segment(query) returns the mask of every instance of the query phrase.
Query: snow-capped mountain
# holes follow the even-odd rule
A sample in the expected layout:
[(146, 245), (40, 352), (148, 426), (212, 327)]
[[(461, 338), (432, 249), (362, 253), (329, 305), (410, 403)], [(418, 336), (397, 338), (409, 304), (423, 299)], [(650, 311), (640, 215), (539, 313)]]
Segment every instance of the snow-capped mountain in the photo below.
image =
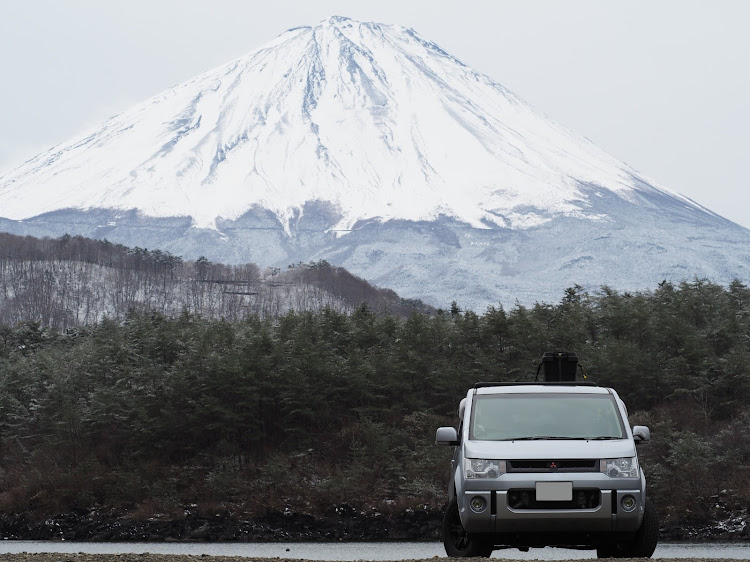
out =
[(159, 94), (81, 136), (53, 148), (0, 177), (0, 225), (5, 230), (43, 234), (80, 233), (147, 247), (159, 247), (191, 258), (203, 254), (218, 260), (273, 265), (324, 258), (372, 281), (440, 306), (454, 299), (469, 306), (549, 298), (573, 283), (631, 288), (652, 286), (662, 279), (706, 275), (717, 281), (748, 276), (750, 232), (659, 186), (540, 113), (488, 77), (471, 69), (410, 29), (333, 17), (316, 26), (291, 29), (256, 51)]

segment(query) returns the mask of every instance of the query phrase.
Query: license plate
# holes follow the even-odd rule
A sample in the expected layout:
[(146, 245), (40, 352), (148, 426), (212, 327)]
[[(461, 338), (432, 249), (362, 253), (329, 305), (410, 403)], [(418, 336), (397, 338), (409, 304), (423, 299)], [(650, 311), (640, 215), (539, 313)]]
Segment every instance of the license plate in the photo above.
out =
[(536, 482), (536, 501), (572, 501), (572, 482)]

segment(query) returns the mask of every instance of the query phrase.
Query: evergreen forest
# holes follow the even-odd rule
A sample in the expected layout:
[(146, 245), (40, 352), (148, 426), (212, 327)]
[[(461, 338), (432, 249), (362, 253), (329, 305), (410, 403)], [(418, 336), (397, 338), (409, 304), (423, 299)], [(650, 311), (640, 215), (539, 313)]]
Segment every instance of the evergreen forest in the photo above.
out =
[(687, 524), (747, 517), (750, 485), (750, 289), (738, 280), (725, 287), (699, 278), (677, 285), (666, 281), (648, 292), (622, 292), (606, 287), (590, 293), (577, 286), (566, 290), (558, 303), (491, 307), (479, 314), (454, 304), (447, 310), (388, 311), (365, 304), (348, 308), (325, 306), (315, 310), (288, 310), (277, 315), (251, 313), (230, 320), (185, 309), (173, 314), (143, 307), (60, 329), (33, 317), (0, 325), (0, 511), (41, 519), (53, 513), (99, 511), (139, 518), (182, 517), (186, 510), (208, 514), (221, 512), (250, 517), (272, 510), (319, 514), (345, 502), (358, 509), (388, 512), (445, 504), (451, 450), (433, 445), (436, 427), (456, 424), (458, 403), (475, 381), (531, 381), (544, 351), (575, 351), (590, 381), (615, 388), (629, 407), (630, 423), (650, 426), (653, 442), (638, 448), (651, 493), (664, 524)]

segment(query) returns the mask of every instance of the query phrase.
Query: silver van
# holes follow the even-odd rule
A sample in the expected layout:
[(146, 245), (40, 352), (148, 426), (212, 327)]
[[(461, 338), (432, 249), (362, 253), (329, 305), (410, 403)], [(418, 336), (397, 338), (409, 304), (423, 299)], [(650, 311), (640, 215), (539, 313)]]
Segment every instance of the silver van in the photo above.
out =
[(459, 428), (441, 427), (436, 432), (436, 444), (454, 446), (447, 507), (443, 525), (443, 539), (447, 555), (452, 557), (490, 556), (494, 549), (553, 546), (596, 549), (598, 557), (650, 557), (656, 548), (659, 533), (657, 513), (646, 495), (646, 479), (638, 461), (636, 445), (650, 441), (650, 430), (644, 426), (629, 427), (626, 407), (614, 390), (583, 382), (536, 382), (532, 383), (479, 383), (467, 393), (459, 408)]

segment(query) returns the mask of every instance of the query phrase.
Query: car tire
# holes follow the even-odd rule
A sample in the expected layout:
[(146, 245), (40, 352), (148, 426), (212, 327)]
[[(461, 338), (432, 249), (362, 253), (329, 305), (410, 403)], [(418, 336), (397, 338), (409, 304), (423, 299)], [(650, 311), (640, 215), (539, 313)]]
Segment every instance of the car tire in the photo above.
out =
[(645, 505), (643, 520), (634, 540), (629, 546), (629, 556), (633, 557), (650, 558), (653, 554), (658, 543), (659, 535), (659, 529), (658, 514), (652, 503), (647, 499)]
[(633, 540), (626, 543), (618, 543), (601, 545), (597, 547), (597, 558), (650, 558), (653, 554), (658, 543), (659, 533), (658, 513), (652, 503), (647, 498), (644, 508), (644, 515), (640, 526)]
[(443, 542), (447, 556), (452, 557), (490, 557), (493, 550), (493, 545), (485, 540), (467, 532), (464, 528), (461, 522), (457, 502), (455, 498), (450, 501), (446, 510), (443, 522)]

